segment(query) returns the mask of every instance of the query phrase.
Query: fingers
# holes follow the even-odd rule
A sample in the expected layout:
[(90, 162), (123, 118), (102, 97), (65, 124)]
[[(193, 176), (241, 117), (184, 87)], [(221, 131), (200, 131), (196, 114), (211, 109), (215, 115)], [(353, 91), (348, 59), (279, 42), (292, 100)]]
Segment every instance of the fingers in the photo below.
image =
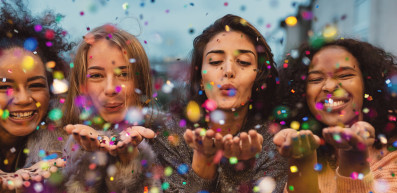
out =
[(96, 131), (92, 128), (88, 126), (82, 125), (69, 125), (65, 127), (67, 128), (65, 129), (69, 130), (73, 128), (74, 129), (70, 132), (73, 133), (74, 140), (87, 151), (94, 151), (98, 150), (100, 145), (99, 143), (98, 136), (98, 132)]
[(219, 133), (216, 133), (215, 136), (215, 145), (216, 149), (221, 150), (223, 150), (224, 146), (223, 140), (223, 136)]

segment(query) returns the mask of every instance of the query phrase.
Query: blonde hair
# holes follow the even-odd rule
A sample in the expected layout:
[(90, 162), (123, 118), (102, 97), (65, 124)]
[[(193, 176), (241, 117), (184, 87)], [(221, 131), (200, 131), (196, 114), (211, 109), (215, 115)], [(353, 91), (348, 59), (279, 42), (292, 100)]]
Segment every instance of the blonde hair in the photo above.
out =
[[(109, 24), (105, 24), (92, 30), (90, 33), (88, 33), (80, 43), (77, 50), (74, 61), (74, 66), (70, 72), (69, 79), (70, 85), (68, 94), (65, 102), (63, 108), (64, 115), (62, 120), (64, 125), (71, 124), (77, 124), (82, 122), (79, 117), (82, 111), (81, 107), (75, 104), (76, 97), (81, 96), (81, 89), (84, 85), (86, 81), (87, 67), (87, 54), (92, 42), (87, 41), (88, 36), (92, 37), (94, 42), (103, 39), (107, 39), (112, 44), (119, 47), (124, 54), (127, 63), (131, 65), (128, 66), (130, 80), (134, 82), (134, 88), (140, 90), (140, 97), (134, 91), (130, 97), (134, 97), (134, 104), (126, 104), (129, 105), (135, 105), (139, 107), (143, 107), (148, 106), (152, 96), (151, 85), (150, 66), (148, 58), (143, 47), (135, 36), (127, 32), (117, 28), (113, 25)], [(130, 59), (135, 60), (134, 64), (130, 64)]]

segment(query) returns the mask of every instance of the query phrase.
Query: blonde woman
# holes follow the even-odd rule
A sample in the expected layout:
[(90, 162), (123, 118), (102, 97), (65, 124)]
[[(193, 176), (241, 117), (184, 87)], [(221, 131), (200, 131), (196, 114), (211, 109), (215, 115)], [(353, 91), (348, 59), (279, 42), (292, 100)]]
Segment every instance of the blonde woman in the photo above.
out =
[[(154, 131), (145, 128), (144, 116), (140, 117), (142, 108), (147, 106), (151, 99), (151, 89), (150, 66), (145, 51), (135, 36), (112, 25), (108, 24), (96, 28), (86, 35), (78, 47), (75, 58), (73, 67), (70, 74), (70, 89), (64, 107), (65, 114), (63, 122), (66, 130), (71, 136), (67, 145), (68, 163), (65, 172), (68, 179), (66, 185), (68, 192), (102, 192), (106, 191), (115, 192), (143, 192), (145, 188), (152, 187), (153, 180), (147, 174), (150, 170), (154, 156), (146, 142), (140, 142), (145, 138), (154, 138)], [(135, 116), (130, 116), (131, 112)]]

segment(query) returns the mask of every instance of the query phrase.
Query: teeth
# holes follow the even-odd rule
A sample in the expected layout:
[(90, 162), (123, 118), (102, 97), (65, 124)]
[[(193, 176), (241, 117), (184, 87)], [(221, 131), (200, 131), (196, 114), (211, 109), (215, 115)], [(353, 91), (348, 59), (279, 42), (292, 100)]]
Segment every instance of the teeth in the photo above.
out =
[(24, 119), (29, 118), (33, 115), (34, 111), (31, 111), (27, 112), (10, 112), (10, 116), (17, 119)]
[(326, 108), (330, 107), (334, 107), (339, 106), (344, 104), (345, 102), (341, 100), (337, 101), (335, 101), (331, 99), (327, 100), (329, 101), (326, 100), (325, 104), (324, 102), (324, 105)]

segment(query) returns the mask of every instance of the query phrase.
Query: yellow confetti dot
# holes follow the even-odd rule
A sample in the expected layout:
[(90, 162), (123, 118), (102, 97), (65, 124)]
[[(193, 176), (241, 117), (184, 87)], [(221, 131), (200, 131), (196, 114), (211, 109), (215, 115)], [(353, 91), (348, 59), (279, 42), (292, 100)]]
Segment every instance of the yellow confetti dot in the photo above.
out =
[(26, 148), (23, 150), (23, 153), (28, 154), (30, 153), (30, 150)]
[(214, 86), (214, 82), (210, 82), (210, 85)]
[(110, 177), (110, 181), (114, 181), (114, 177)]
[(29, 70), (33, 69), (34, 65), (34, 61), (33, 57), (29, 56), (25, 56), (23, 59), (22, 64), (24, 70)]
[(64, 74), (60, 71), (55, 71), (53, 74), (54, 78), (58, 79), (59, 80), (65, 79), (64, 78)]
[(293, 16), (289, 16), (291, 17), (287, 17), (285, 20), (285, 21), (288, 26), (292, 26), (291, 27), (296, 25), (297, 23), (297, 18)]
[(8, 165), (8, 159), (4, 159), (3, 163), (5, 164), (3, 165)]
[(114, 68), (114, 72), (116, 75), (120, 75), (121, 73), (121, 69), (119, 68)]
[(295, 173), (299, 171), (298, 170), (297, 166), (291, 166), (290, 169), (291, 173)]
[(41, 103), (39, 102), (38, 103), (37, 101), (36, 106), (38, 109), (41, 105)]
[(240, 19), (240, 22), (244, 27), (247, 23), (248, 22), (244, 19)]
[(291, 128), (297, 130), (299, 129), (300, 125), (301, 124), (297, 121), (292, 121), (290, 125)]
[(346, 95), (346, 91), (343, 89), (336, 89), (333, 93), (334, 96), (338, 97), (342, 97)]
[(187, 106), (186, 113), (189, 120), (193, 122), (197, 122), (200, 118), (200, 109), (199, 105), (195, 102), (194, 101), (190, 101)]
[(3, 111), (4, 110), (0, 109), (0, 118), (3, 114)]
[(335, 26), (329, 25), (325, 27), (323, 31), (323, 36), (328, 39), (330, 39), (336, 36), (338, 31), (338, 30)]
[(225, 29), (228, 33), (230, 31), (230, 27), (227, 25), (226, 24)]

